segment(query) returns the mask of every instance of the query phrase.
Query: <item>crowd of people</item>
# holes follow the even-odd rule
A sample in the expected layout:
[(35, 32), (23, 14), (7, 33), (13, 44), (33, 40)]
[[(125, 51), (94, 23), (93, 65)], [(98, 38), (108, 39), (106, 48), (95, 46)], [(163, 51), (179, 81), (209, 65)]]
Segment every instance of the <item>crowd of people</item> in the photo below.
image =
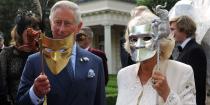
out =
[[(0, 105), (65, 105), (106, 105), (106, 96), (105, 87), (109, 81), (107, 59), (106, 54), (98, 49), (92, 47), (94, 36), (94, 31), (89, 27), (84, 27), (79, 6), (75, 3), (67, 0), (62, 0), (55, 3), (50, 10), (49, 20), (50, 24), (50, 28), (52, 35), (45, 35), (43, 28), (43, 21), (31, 11), (19, 11), (15, 19), (15, 24), (11, 32), (11, 46), (4, 46), (4, 35), (0, 32), (0, 46), (1, 50), (0, 55)], [(147, 6), (139, 6), (131, 10), (131, 18), (128, 23), (124, 38), (120, 38), (122, 49), (121, 53), (125, 55), (127, 59), (126, 62), (122, 62), (122, 68), (117, 74), (118, 93), (117, 98), (116, 105), (201, 105), (205, 105), (206, 97), (207, 55), (203, 48), (195, 40), (197, 27), (195, 22), (190, 16), (183, 15), (170, 18), (168, 12), (159, 5), (152, 12)]]

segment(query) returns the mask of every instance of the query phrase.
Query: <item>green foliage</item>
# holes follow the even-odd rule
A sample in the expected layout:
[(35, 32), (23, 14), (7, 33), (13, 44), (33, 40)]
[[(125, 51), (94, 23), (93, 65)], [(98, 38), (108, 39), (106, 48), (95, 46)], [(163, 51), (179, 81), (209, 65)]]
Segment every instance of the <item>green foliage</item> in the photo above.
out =
[(106, 87), (106, 91), (107, 105), (115, 105), (116, 104), (117, 92), (117, 84), (116, 75), (109, 75), (109, 79), (108, 83)]
[(0, 31), (2, 31), (4, 33), (5, 37), (6, 44), (8, 43), (8, 39), (10, 39), (10, 32), (12, 28), (13, 25), (14, 27), (14, 21), (17, 11), (19, 7), (23, 7), (24, 3), (24, 1), (22, 0), (23, 1), (15, 0), (1, 0), (0, 3), (0, 15), (1, 13), (0, 18)]
[(151, 11), (152, 9), (153, 8), (158, 5), (164, 5), (166, 1), (167, 5), (166, 9), (169, 10), (173, 7), (176, 2), (180, 0), (136, 0), (138, 6), (139, 5), (143, 5), (147, 6)]
[(108, 83), (106, 87), (106, 96), (110, 96), (117, 95), (117, 84), (116, 75), (109, 75), (109, 79)]
[(107, 105), (116, 105), (116, 102), (117, 96), (108, 96), (106, 102), (107, 100)]

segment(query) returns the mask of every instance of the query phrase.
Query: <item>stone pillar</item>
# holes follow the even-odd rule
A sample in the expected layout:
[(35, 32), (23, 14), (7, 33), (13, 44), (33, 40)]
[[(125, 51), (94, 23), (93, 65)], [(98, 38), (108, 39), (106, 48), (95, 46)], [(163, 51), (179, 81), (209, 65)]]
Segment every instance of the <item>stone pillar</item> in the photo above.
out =
[(104, 41), (105, 45), (104, 43), (104, 48), (107, 58), (108, 62), (107, 60), (109, 74), (113, 74), (113, 65), (112, 61), (113, 63), (112, 58), (112, 43), (111, 39), (112, 41), (111, 36), (111, 25), (110, 24), (106, 24), (105, 26), (104, 24)]

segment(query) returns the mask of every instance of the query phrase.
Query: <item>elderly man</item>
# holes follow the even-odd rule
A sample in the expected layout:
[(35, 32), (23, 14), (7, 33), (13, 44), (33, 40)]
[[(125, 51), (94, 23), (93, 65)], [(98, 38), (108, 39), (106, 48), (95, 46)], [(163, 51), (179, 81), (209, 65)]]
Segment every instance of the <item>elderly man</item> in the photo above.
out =
[(49, 38), (41, 34), (42, 40), (42, 54), (38, 53), (29, 56), (24, 69), (18, 91), (17, 99), (17, 103), (21, 105), (36, 105), (44, 103), (50, 105), (105, 105), (105, 92), (104, 79), (103, 64), (101, 59), (95, 55), (87, 51), (82, 49), (76, 45), (75, 40), (75, 34), (78, 33), (82, 25), (81, 15), (78, 7), (75, 3), (68, 1), (59, 1), (51, 8), (50, 17), (49, 15), (50, 21), (52, 34), (53, 38)]

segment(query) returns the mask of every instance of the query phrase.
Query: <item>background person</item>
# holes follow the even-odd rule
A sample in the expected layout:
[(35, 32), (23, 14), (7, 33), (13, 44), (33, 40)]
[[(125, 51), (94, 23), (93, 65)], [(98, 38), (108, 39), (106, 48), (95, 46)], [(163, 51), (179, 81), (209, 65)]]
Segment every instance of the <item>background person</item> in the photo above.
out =
[(4, 36), (2, 32), (0, 32), (0, 53), (1, 51), (4, 47)]
[(92, 45), (93, 37), (94, 36), (93, 32), (90, 27), (82, 27), (79, 33), (77, 34), (76, 39), (76, 40), (80, 47), (86, 50), (87, 50), (92, 53), (98, 56), (102, 59), (104, 68), (105, 80), (105, 85), (107, 85), (109, 79), (108, 74), (107, 59), (106, 54), (98, 49), (93, 48), (91, 45)]
[(38, 46), (37, 42), (40, 32), (40, 20), (35, 17), (34, 17), (32, 13), (28, 11), (23, 11), (16, 17), (16, 19), (18, 18), (14, 27), (11, 32), (12, 39), (13, 43), (14, 44), (9, 47), (5, 47), (0, 54), (0, 104), (3, 105), (11, 105), (15, 104), (15, 101), (19, 83), (23, 68), (28, 57), (30, 55), (38, 51)]
[(176, 60), (192, 66), (194, 74), (196, 90), (196, 99), (197, 105), (205, 105), (206, 93), (206, 84), (207, 62), (205, 53), (203, 49), (195, 40), (196, 25), (195, 23), (190, 17), (186, 16), (179, 16), (179, 17), (171, 19), (170, 22), (170, 27), (171, 31), (174, 35), (175, 40), (179, 47), (179, 55)]

